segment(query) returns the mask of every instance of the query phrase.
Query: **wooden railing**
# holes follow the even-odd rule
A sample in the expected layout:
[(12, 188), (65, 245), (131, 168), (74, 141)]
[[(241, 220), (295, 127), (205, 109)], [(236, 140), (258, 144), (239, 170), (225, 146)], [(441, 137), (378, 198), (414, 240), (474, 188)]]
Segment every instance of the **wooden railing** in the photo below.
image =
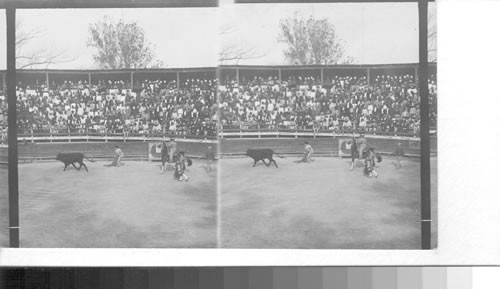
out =
[[(419, 135), (415, 133), (401, 132), (372, 131), (368, 131), (347, 129), (337, 131), (322, 129), (277, 128), (255, 126), (255, 127), (244, 128), (226, 127), (219, 128), (219, 134), (220, 138), (278, 138), (283, 137), (287, 138), (312, 137), (314, 138), (319, 137), (326, 137), (349, 136), (363, 134), (375, 137), (410, 139), (420, 139)], [(431, 135), (436, 136), (436, 130), (431, 130)]]
[(153, 141), (162, 141), (170, 138), (196, 141), (205, 140), (215, 140), (216, 136), (205, 135), (207, 136), (200, 135), (196, 135), (185, 133), (181, 134), (175, 133), (145, 133), (141, 134), (137, 133), (115, 133), (103, 131), (89, 130), (84, 131), (70, 131), (66, 132), (44, 131), (31, 131), (18, 134), (18, 142), (70, 142), (74, 141), (85, 142), (126, 142), (133, 141), (135, 142), (140, 141), (144, 142)]

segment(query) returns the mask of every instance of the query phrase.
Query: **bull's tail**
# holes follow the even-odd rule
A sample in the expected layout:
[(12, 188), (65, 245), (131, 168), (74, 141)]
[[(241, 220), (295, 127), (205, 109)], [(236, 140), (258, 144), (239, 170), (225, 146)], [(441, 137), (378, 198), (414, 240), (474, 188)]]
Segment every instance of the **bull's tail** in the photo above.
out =
[(86, 156), (84, 158), (89, 161), (91, 162), (95, 162), (95, 160), (93, 158)]

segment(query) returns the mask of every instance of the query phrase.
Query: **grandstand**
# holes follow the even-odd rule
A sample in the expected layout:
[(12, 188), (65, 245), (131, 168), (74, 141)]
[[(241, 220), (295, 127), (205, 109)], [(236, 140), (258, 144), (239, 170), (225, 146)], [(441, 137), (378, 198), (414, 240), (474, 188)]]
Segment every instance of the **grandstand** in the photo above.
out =
[(21, 140), (27, 136), (36, 137), (42, 142), (44, 138), (55, 140), (61, 136), (101, 136), (105, 138), (119, 135), (133, 138), (139, 136), (158, 136), (163, 135), (179, 137), (215, 138), (216, 113), (215, 70), (202, 68), (200, 69), (148, 71), (113, 71), (20, 71), (17, 78), (18, 114), (18, 133)]
[[(86, 136), (88, 140), (95, 136), (110, 137), (128, 136), (132, 137), (168, 135), (194, 138), (215, 138), (217, 117), (216, 75), (219, 74), (220, 134), (221, 138), (237, 135), (275, 135), (295, 133), (313, 134), (362, 132), (377, 135), (405, 136), (418, 137), (419, 129), (418, 96), (416, 90), (418, 71), (416, 64), (386, 65), (302, 66), (222, 66), (218, 71), (214, 68), (104, 71), (86, 70), (26, 70), (18, 72), (18, 124), (19, 139), (29, 138), (34, 141), (55, 140), (60, 137)], [(431, 91), (431, 131), (436, 132), (436, 80), (432, 76), (429, 84)], [(6, 127), (5, 96), (0, 92), (0, 128), (4, 131)], [(1, 86), (5, 92), (5, 73), (1, 72)], [(431, 75), (435, 75), (436, 66), (432, 66)]]
[[(239, 130), (272, 134), (291, 132), (337, 133), (354, 132), (378, 135), (419, 136), (419, 100), (416, 87), (418, 80), (417, 65), (408, 64), (404, 65), (372, 66), (355, 66), (267, 67), (221, 67), (220, 103), (221, 111), (222, 136), (230, 136)], [(436, 125), (436, 82), (435, 71), (428, 84), (431, 89), (431, 121), (434, 132)]]

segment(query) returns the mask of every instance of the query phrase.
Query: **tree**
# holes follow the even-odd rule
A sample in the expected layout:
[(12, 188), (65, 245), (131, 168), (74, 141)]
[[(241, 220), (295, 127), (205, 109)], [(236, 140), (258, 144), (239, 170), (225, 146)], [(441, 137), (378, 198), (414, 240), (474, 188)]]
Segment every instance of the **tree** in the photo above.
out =
[(37, 29), (26, 30), (21, 21), (16, 19), (16, 65), (17, 69), (37, 69), (35, 68), (47, 69), (50, 65), (60, 63), (72, 61), (74, 59), (66, 58), (64, 50), (56, 51), (51, 49), (36, 47), (30, 44), (33, 40), (43, 38), (44, 31)]
[(308, 19), (296, 14), (292, 17), (287, 18), (280, 20), (280, 33), (278, 39), (279, 43), (285, 43), (286, 47), (284, 54), (285, 58), (290, 64), (299, 65), (324, 64), (340, 64), (352, 63), (353, 59), (344, 53), (343, 41), (338, 35), (334, 26), (327, 18), (319, 19), (314, 19), (311, 15)]
[(154, 46), (146, 40), (144, 30), (135, 22), (126, 23), (122, 19), (116, 23), (108, 17), (104, 17), (102, 21), (89, 25), (90, 36), (88, 42), (88, 46), (96, 48), (96, 52), (93, 56), (94, 62), (102, 69), (124, 69), (129, 68), (133, 69), (140, 68), (154, 68), (163, 66), (162, 62), (156, 59), (154, 52)]
[[(226, 41), (220, 41), (222, 44), (218, 51), (218, 59), (219, 65), (228, 64), (233, 64), (238, 65), (239, 61), (247, 59), (261, 58), (263, 55), (257, 53), (255, 47), (250, 46), (242, 47), (241, 45), (233, 43), (229, 43)], [(220, 28), (219, 34), (219, 38), (235, 33), (234, 28), (229, 25), (225, 25)]]

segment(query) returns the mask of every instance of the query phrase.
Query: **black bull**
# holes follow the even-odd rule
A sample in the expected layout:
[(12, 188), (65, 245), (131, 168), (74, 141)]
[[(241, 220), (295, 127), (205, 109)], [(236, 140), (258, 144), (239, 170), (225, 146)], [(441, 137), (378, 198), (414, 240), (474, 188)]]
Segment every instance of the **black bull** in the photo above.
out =
[[(94, 161), (84, 156), (84, 154), (80, 153), (58, 153), (57, 157), (56, 155), (56, 160), (58, 160), (64, 163), (65, 167), (64, 166), (64, 171), (66, 170), (69, 165), (73, 165), (74, 169), (80, 170), (82, 166), (86, 169), (87, 173), (88, 171), (88, 167), (84, 164), (83, 160), (84, 158), (92, 162)], [(75, 165), (75, 162), (76, 163), (80, 164), (79, 165), (78, 169)]]
[[(253, 159), (254, 161), (253, 167), (255, 167), (256, 163), (260, 161), (262, 161), (265, 165), (269, 167), (273, 162), (277, 168), (278, 166), (276, 162), (273, 158), (274, 152), (272, 149), (248, 149), (245, 155)], [(268, 159), (270, 163), (266, 163), (265, 159)], [(278, 157), (283, 158), (277, 154), (276, 154)]]

